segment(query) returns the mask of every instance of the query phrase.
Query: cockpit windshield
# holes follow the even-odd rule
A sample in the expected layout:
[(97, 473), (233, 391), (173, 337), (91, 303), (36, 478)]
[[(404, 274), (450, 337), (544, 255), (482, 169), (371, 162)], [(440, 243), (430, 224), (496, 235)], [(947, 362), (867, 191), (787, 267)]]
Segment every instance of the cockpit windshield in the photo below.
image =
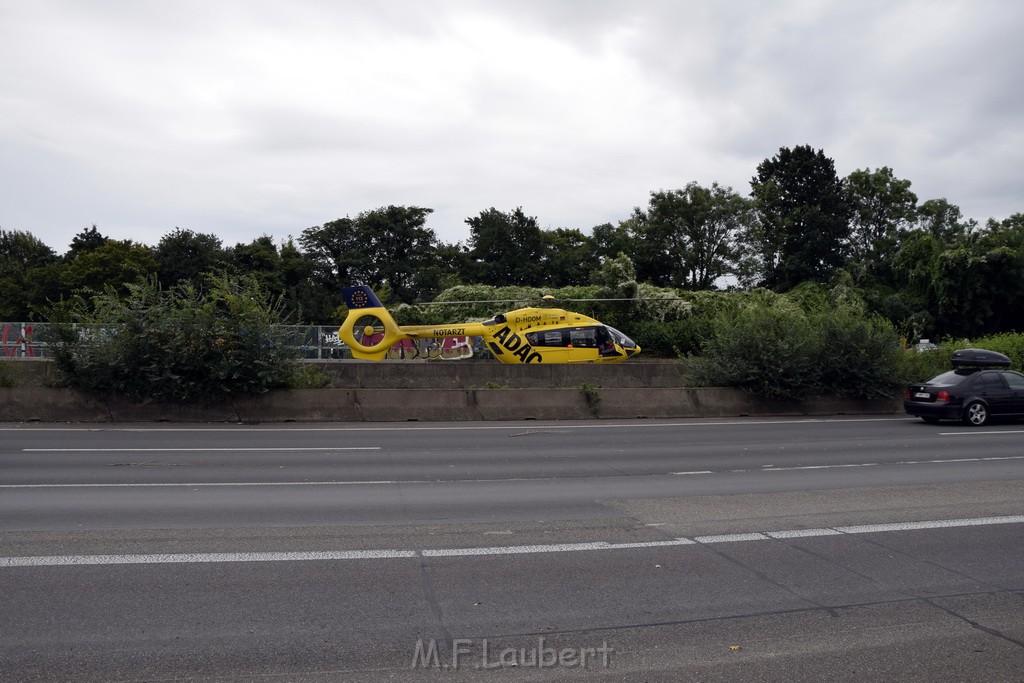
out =
[(610, 332), (615, 342), (625, 349), (638, 347), (636, 343), (620, 331), (610, 326), (605, 325), (606, 329)]

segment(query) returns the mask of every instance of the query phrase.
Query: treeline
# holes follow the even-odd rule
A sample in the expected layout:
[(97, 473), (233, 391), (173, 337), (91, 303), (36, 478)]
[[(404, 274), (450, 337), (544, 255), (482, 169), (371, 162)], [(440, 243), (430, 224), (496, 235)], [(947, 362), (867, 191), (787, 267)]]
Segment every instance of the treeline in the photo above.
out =
[[(616, 224), (546, 230), (520, 208), (505, 212), (492, 207), (466, 220), (470, 233), (467, 242), (445, 243), (426, 225), (431, 209), (413, 206), (384, 206), (314, 226), (280, 243), (266, 234), (247, 244), (225, 245), (216, 236), (176, 227), (153, 246), (105, 237), (95, 225), (81, 231), (62, 255), (25, 230), (0, 230), (0, 320), (45, 320), (66, 301), (154, 279), (166, 289), (184, 283), (203, 288), (209, 273), (245, 276), (276, 297), (292, 322), (338, 323), (341, 286), (369, 283), (391, 304), (430, 301), (457, 286), (530, 287), (567, 292), (678, 293), (692, 301), (685, 313), (710, 300), (723, 305), (715, 290), (785, 293), (810, 283), (852, 291), (870, 311), (888, 319), (904, 337), (970, 337), (1019, 330), (1024, 319), (1024, 213), (978, 225), (945, 199), (918, 200), (908, 180), (897, 178), (889, 167), (858, 170), (841, 179), (824, 151), (797, 145), (759, 163), (746, 196), (716, 183), (653, 191), (647, 203)], [(633, 325), (666, 319), (654, 309), (638, 317), (638, 308), (628, 315)]]

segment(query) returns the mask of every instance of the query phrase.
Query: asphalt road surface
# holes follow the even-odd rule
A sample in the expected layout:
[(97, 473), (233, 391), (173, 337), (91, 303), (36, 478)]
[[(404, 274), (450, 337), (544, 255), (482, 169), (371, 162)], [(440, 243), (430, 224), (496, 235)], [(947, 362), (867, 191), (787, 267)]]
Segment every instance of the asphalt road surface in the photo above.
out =
[(277, 426), (187, 425), (72, 427), (0, 424), (0, 680), (672, 680), (1024, 680), (1024, 425), (1010, 422), (980, 429), (901, 418), (780, 419)]

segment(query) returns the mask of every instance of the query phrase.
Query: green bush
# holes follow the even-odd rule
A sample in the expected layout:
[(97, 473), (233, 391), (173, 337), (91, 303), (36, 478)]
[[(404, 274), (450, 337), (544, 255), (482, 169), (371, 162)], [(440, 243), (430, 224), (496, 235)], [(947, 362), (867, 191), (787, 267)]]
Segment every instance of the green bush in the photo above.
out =
[(751, 306), (734, 313), (723, 314), (715, 321), (715, 332), (707, 347), (705, 355), (694, 363), (695, 378), (701, 383), (714, 386), (732, 386), (741, 388), (771, 399), (802, 400), (820, 392), (821, 335), (814, 329), (805, 313), (797, 308), (784, 306), (772, 307)]
[(714, 332), (714, 319), (700, 316), (694, 316), (682, 319), (662, 322), (658, 321), (637, 321), (627, 326), (629, 330), (627, 334), (641, 347), (644, 357), (673, 358), (701, 354)]
[(838, 396), (862, 399), (885, 398), (897, 395), (901, 387), (909, 382), (904, 349), (900, 346), (897, 333), (892, 324), (880, 317), (866, 314), (863, 310), (853, 307), (840, 307), (830, 312), (819, 312), (811, 315), (811, 321), (822, 336), (822, 351), (820, 384), (824, 392)]
[(702, 384), (739, 387), (770, 399), (801, 400), (827, 394), (860, 399), (894, 397), (908, 380), (905, 356), (892, 325), (883, 319), (865, 314), (862, 308), (854, 305), (839, 305), (831, 310), (807, 310), (791, 302), (779, 301), (771, 305), (752, 304), (734, 313), (725, 313), (715, 320), (715, 332), (707, 347), (704, 357), (694, 361), (695, 378)]
[(79, 299), (54, 326), (57, 339), (53, 353), (56, 367), (64, 385), (95, 392), (114, 392), (137, 398), (151, 398), (164, 401), (212, 401), (236, 394), (255, 394), (286, 385), (294, 373), (295, 352), (282, 334), (280, 307), (267, 296), (251, 278), (237, 280), (226, 276), (209, 279), (203, 291), (189, 284), (163, 291), (154, 279), (142, 284), (128, 285), (128, 294), (121, 296), (111, 288), (92, 299), (91, 306)]
[(939, 343), (938, 348), (919, 353), (913, 348), (906, 350), (904, 362), (909, 383), (922, 382), (950, 369), (953, 351), (970, 348), (981, 348), (1005, 354), (1011, 359), (1013, 370), (1024, 370), (1024, 334), (1016, 333), (1006, 333), (979, 338), (974, 340), (946, 338)]

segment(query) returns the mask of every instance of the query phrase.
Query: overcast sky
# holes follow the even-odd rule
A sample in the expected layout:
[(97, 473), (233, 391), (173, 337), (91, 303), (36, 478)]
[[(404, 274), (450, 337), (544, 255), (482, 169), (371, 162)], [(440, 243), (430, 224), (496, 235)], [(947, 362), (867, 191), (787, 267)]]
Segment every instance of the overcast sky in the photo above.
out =
[(520, 206), (545, 228), (580, 228), (624, 219), (655, 190), (718, 182), (746, 195), (757, 165), (784, 147), (809, 144), (834, 159), (840, 177), (858, 169), (890, 166), (923, 199), (946, 198), (978, 221), (1024, 211), (1024, 4), (1018, 0), (695, 1), (593, 0), (410, 1), (280, 0), (0, 0), (0, 228), (28, 230), (62, 254), (75, 233), (95, 222), (103, 234), (154, 244), (175, 226), (218, 235), (230, 246), (268, 233), (279, 240), (331, 220), (389, 204), (434, 208), (427, 225), (448, 243), (469, 238), (465, 219), (493, 206), (505, 212)]

